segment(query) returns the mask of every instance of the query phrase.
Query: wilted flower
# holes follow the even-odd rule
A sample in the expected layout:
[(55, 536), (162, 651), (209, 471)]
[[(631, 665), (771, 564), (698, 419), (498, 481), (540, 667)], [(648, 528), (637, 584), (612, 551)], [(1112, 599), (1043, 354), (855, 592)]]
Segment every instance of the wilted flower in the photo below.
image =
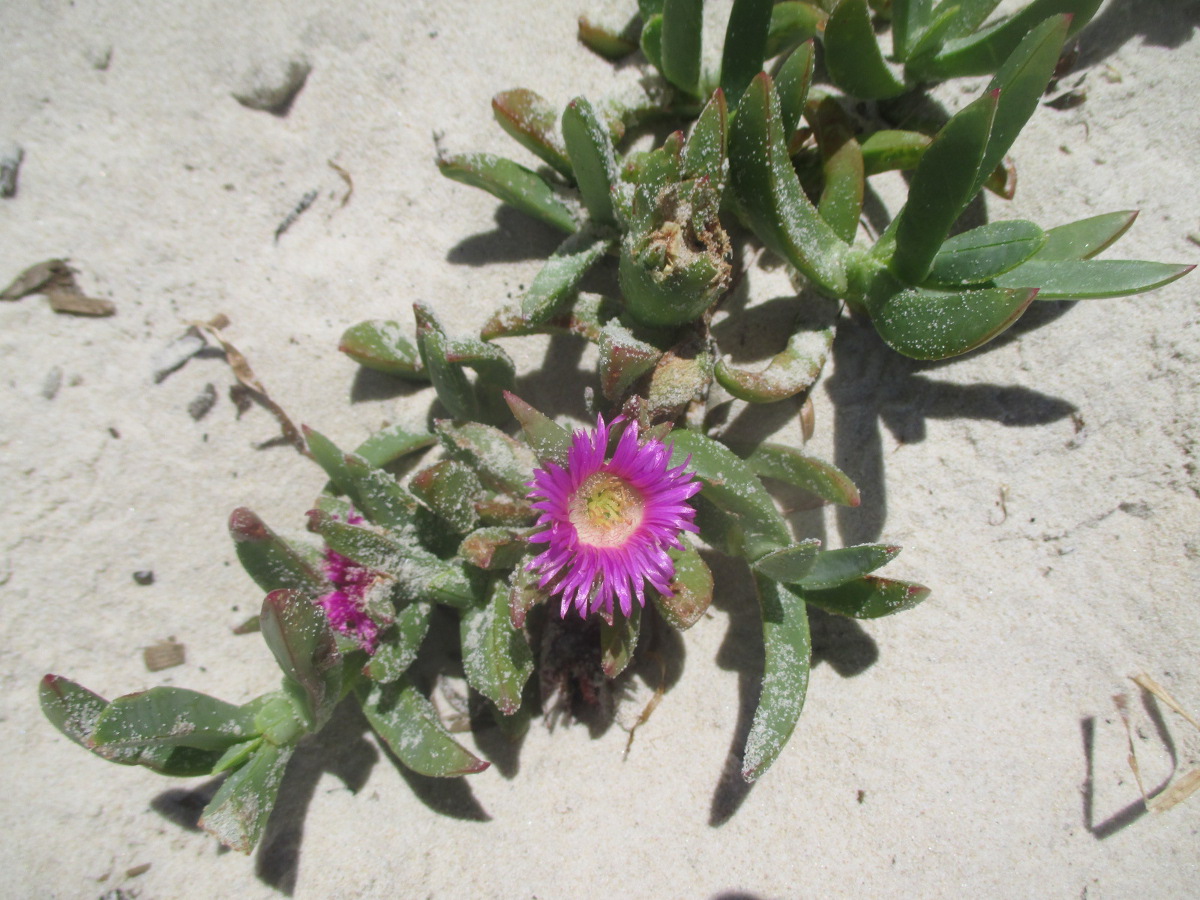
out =
[(636, 422), (625, 427), (610, 461), (605, 460), (611, 426), (599, 417), (595, 431), (576, 431), (564, 467), (550, 461), (534, 472), (529, 498), (541, 513), (537, 523), (545, 529), (531, 536), (530, 541), (549, 545), (529, 565), (540, 577), (540, 586), (562, 596), (560, 616), (573, 605), (582, 617), (599, 611), (610, 620), (616, 596), (623, 614), (630, 615), (634, 596), (643, 607), (645, 583), (667, 596), (675, 569), (667, 548), (681, 548), (680, 531), (696, 532), (694, 509), (686, 502), (702, 488), (685, 463), (670, 468), (671, 449), (658, 439), (639, 443)]
[[(375, 580), (376, 573), (328, 547), (324, 551), (324, 572), (335, 589), (320, 597), (317, 602), (324, 610), (331, 627), (335, 630), (356, 640), (362, 648), (372, 654), (377, 646), (379, 626), (365, 611), (365, 595)], [(347, 523), (353, 525), (363, 523), (363, 518), (352, 512), (347, 517)]]

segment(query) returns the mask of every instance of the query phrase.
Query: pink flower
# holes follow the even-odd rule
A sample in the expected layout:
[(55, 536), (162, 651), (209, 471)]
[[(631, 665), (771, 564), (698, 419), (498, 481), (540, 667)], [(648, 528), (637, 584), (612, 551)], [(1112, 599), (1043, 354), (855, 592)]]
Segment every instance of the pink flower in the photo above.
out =
[(644, 607), (646, 583), (668, 597), (675, 566), (666, 549), (683, 547), (679, 537), (681, 531), (696, 532), (695, 511), (686, 501), (703, 487), (687, 469), (687, 463), (670, 468), (671, 448), (656, 439), (639, 444), (637, 423), (627, 425), (610, 460), (605, 460), (611, 427), (599, 416), (595, 432), (577, 431), (573, 437), (565, 468), (551, 461), (535, 471), (528, 497), (541, 513), (536, 524), (545, 528), (528, 539), (548, 546), (529, 565), (530, 570), (540, 574), (539, 586), (561, 596), (561, 617), (573, 605), (582, 617), (598, 612), (611, 621), (616, 596), (623, 615), (631, 614), (633, 597)]
[[(377, 645), (379, 626), (365, 611), (365, 595), (376, 578), (376, 573), (328, 547), (324, 550), (324, 571), (335, 589), (320, 597), (317, 602), (324, 610), (332, 628), (341, 633), (355, 639), (368, 654), (374, 653)], [(362, 517), (351, 511), (347, 518), (347, 524), (356, 525), (364, 521)]]

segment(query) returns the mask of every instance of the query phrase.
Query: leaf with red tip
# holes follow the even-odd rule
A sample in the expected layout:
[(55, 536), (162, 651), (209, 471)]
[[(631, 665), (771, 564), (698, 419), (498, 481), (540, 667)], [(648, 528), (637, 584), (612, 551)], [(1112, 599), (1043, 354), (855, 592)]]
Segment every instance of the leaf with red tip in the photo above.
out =
[(602, 621), (600, 625), (600, 652), (602, 669), (606, 677), (612, 679), (621, 674), (632, 660), (636, 649), (640, 632), (642, 608), (635, 601), (632, 606), (630, 616), (625, 616), (616, 611), (611, 622)]
[(833, 464), (809, 455), (791, 446), (766, 442), (758, 445), (744, 457), (751, 470), (761, 477), (774, 479), (813, 493), (827, 501), (845, 506), (856, 507), (860, 505), (860, 496), (857, 488), (849, 477)]
[(454, 777), (484, 771), (490, 764), (476, 756), (453, 739), (440, 720), (432, 703), (413, 686), (405, 677), (391, 684), (359, 684), (358, 694), (363, 712), (371, 726), (388, 747), (405, 766), (420, 774), (432, 777)]
[(571, 211), (556, 195), (551, 187), (536, 173), (510, 160), (484, 153), (478, 153), (441, 157), (437, 160), (440, 172), (452, 180), (485, 190), (505, 203), (551, 226), (568, 233), (574, 232), (577, 224)]
[(459, 548), (459, 555), (470, 564), (487, 571), (509, 569), (515, 566), (526, 553), (528, 546), (526, 539), (527, 530), (502, 527), (488, 527), (475, 530), (464, 538)]
[(203, 811), (199, 825), (226, 846), (243, 853), (249, 854), (261, 838), (276, 800), (286, 767), (295, 746), (278, 746), (264, 741), (253, 753), (249, 760), (227, 777)]
[(763, 371), (752, 372), (734, 367), (725, 356), (716, 361), (714, 372), (716, 380), (734, 397), (750, 402), (769, 403), (786, 399), (810, 388), (821, 373), (833, 340), (833, 328), (817, 331), (799, 330), (792, 334), (785, 349), (774, 356)]
[(671, 596), (663, 596), (654, 591), (653, 597), (659, 612), (668, 623), (679, 630), (685, 630), (691, 627), (701, 618), (711, 605), (713, 594), (713, 577), (709, 568), (695, 548), (689, 546), (682, 550), (668, 550), (675, 565), (674, 576), (670, 586)]
[(304, 703), (301, 709), (311, 730), (318, 730), (325, 724), (341, 696), (343, 670), (341, 654), (337, 650), (336, 640), (325, 615), (309, 596), (296, 591), (278, 590), (272, 592), (264, 599), (260, 616), (260, 627), (264, 639), (286, 677), (300, 686)]
[(855, 618), (877, 618), (912, 608), (927, 598), (931, 591), (922, 585), (867, 575), (861, 578), (857, 578), (830, 589), (804, 590), (803, 595), (807, 602), (828, 612)]
[(460, 633), (464, 673), (470, 685), (494, 703), (504, 715), (512, 715), (520, 708), (523, 689), (534, 668), (532, 652), (523, 632), (513, 627), (510, 613), (508, 584), (502, 579), (494, 579), (485, 604), (464, 610), (460, 624)]
[(238, 508), (230, 515), (228, 526), (240, 562), (245, 570), (260, 588), (268, 592), (283, 588), (295, 589), (314, 595), (327, 589), (328, 582), (310, 563), (308, 559), (270, 529), (258, 515), (246, 508)]
[(505, 392), (504, 397), (513, 415), (517, 419), (530, 446), (541, 461), (552, 460), (561, 464), (565, 462), (572, 441), (571, 432), (559, 425), (512, 392)]
[(854, 96), (865, 99), (881, 99), (899, 95), (907, 89), (905, 83), (893, 73), (886, 63), (875, 37), (866, 0), (842, 0), (831, 14), (826, 26), (824, 38), (825, 62), (830, 75), (837, 86)]
[(514, 89), (498, 93), (491, 99), (494, 116), (503, 129), (519, 143), (569, 179), (573, 179), (573, 171), (557, 126), (557, 112), (548, 101), (533, 91), (525, 89)]
[(387, 320), (368, 320), (349, 327), (342, 335), (338, 349), (364, 367), (413, 381), (428, 382), (417, 348), (408, 340), (400, 323)]
[(515, 630), (523, 628), (529, 611), (536, 605), (547, 601), (549, 595), (538, 586), (538, 576), (530, 571), (525, 564), (519, 564), (514, 569), (509, 579), (509, 612), (511, 624)]
[(832, 588), (865, 575), (884, 565), (897, 556), (901, 548), (893, 545), (865, 544), (843, 548), (823, 551), (816, 554), (812, 564), (796, 583), (806, 591)]
[(627, 24), (624, 28), (617, 29), (593, 22), (586, 14), (578, 19), (578, 38), (587, 47), (606, 59), (613, 61), (618, 61), (638, 50), (636, 19)]
[(1073, 300), (1121, 297), (1144, 292), (1169, 284), (1191, 271), (1195, 266), (1131, 260), (1052, 260), (1032, 259), (994, 279), (997, 285), (1014, 289), (1030, 287), (1036, 289), (1038, 298), (1046, 300)]

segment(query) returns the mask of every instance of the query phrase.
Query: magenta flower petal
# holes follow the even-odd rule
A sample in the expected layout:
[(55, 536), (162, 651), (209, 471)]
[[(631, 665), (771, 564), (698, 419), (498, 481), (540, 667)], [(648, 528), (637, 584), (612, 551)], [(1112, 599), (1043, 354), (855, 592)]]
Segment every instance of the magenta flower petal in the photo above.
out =
[(611, 458), (605, 461), (612, 424), (598, 417), (596, 430), (575, 432), (564, 468), (552, 461), (535, 470), (528, 498), (540, 513), (536, 526), (543, 528), (528, 539), (545, 547), (528, 567), (539, 576), (539, 586), (561, 597), (560, 616), (574, 606), (582, 618), (597, 612), (611, 620), (615, 602), (626, 617), (631, 613), (634, 601), (644, 607), (646, 585), (667, 596), (674, 576), (674, 563), (666, 550), (683, 548), (680, 531), (696, 532), (695, 511), (687, 501), (703, 487), (684, 464), (670, 468), (671, 448), (657, 439), (639, 442), (636, 422), (628, 425), (619, 438)]
[[(317, 599), (333, 629), (354, 639), (369, 654), (374, 653), (378, 641), (379, 625), (367, 614), (365, 597), (367, 592), (376, 579), (376, 573), (328, 547), (324, 551), (324, 571), (334, 589)], [(353, 525), (361, 524), (364, 519), (352, 511), (347, 517), (347, 523)]]

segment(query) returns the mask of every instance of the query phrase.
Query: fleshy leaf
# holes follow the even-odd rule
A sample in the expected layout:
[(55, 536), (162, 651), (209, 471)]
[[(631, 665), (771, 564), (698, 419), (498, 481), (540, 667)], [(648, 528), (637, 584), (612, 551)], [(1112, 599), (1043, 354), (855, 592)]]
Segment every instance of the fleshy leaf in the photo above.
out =
[(860, 505), (860, 496), (856, 486), (846, 474), (830, 463), (808, 455), (791, 446), (763, 442), (753, 449), (745, 458), (748, 465), (757, 475), (778, 480), (810, 492), (830, 502), (845, 506), (856, 507)]
[(413, 602), (403, 608), (396, 616), (394, 625), (395, 636), (381, 643), (367, 665), (365, 672), (370, 679), (385, 684), (389, 684), (399, 679), (414, 661), (429, 628), (433, 605), (426, 602)]
[(540, 461), (550, 460), (563, 464), (567, 457), (572, 441), (571, 432), (558, 424), (513, 393), (505, 392), (505, 399), (513, 415), (520, 424), (527, 441)]
[(865, 544), (824, 551), (816, 554), (812, 564), (795, 582), (806, 591), (832, 588), (861, 577), (886, 564), (900, 552), (900, 547), (892, 545)]
[(731, 104), (736, 105), (741, 95), (755, 75), (762, 71), (774, 5), (773, 0), (734, 0), (726, 29), (721, 67), (721, 86)]
[(946, 291), (922, 288), (911, 288), (891, 295), (871, 310), (872, 321), (880, 335), (892, 348), (905, 355), (917, 359), (937, 360), (959, 355), (982, 345), (1004, 331), (1018, 319), (1038, 292), (1034, 289), (991, 288), (978, 290)]
[(811, 40), (824, 30), (829, 15), (816, 4), (797, 0), (785, 0), (777, 3), (773, 7), (764, 57), (769, 59), (797, 45)]
[(867, 575), (861, 578), (857, 578), (830, 589), (822, 590), (804, 590), (803, 595), (807, 602), (830, 613), (857, 618), (877, 618), (912, 608), (927, 598), (930, 593), (929, 589), (921, 585)]
[(866, 0), (842, 0), (830, 15), (824, 33), (825, 63), (830, 75), (836, 85), (853, 96), (865, 99), (880, 99), (897, 96), (905, 91), (906, 85), (889, 68), (876, 41)]
[(427, 382), (428, 378), (416, 347), (408, 340), (400, 323), (386, 320), (371, 320), (361, 322), (348, 328), (342, 335), (338, 349), (364, 367), (409, 380)]
[(432, 777), (453, 777), (480, 772), (490, 765), (457, 743), (442, 724), (432, 703), (406, 679), (402, 677), (392, 684), (384, 685), (359, 683), (358, 694), (363, 712), (371, 726), (403, 764), (417, 773)]
[(108, 705), (96, 721), (90, 738), (94, 746), (107, 748), (142, 747), (161, 745), (193, 747), (202, 750), (223, 750), (233, 744), (256, 737), (253, 712), (192, 690), (159, 686), (146, 691), (117, 698)]
[(775, 581), (792, 584), (800, 581), (811, 570), (821, 544), (819, 539), (807, 539), (798, 543), (768, 554), (756, 561), (753, 565), (755, 571)]
[(709, 568), (695, 548), (689, 546), (682, 550), (668, 550), (675, 565), (674, 577), (670, 586), (671, 596), (664, 596), (654, 592), (653, 597), (659, 612), (668, 623), (679, 630), (686, 630), (699, 621), (711, 604), (713, 593), (713, 577)]
[(661, 13), (644, 19), (644, 23), (639, 40), (639, 45), (643, 53), (652, 66), (662, 72), (662, 45), (663, 19)]
[(334, 635), (324, 614), (309, 596), (296, 591), (278, 590), (270, 593), (264, 599), (260, 615), (260, 627), (264, 639), (286, 677), (291, 679), (301, 687), (304, 703), (301, 709), (311, 730), (318, 730), (325, 724), (340, 698), (343, 668)]
[(544, 223), (568, 233), (576, 230), (576, 221), (570, 210), (555, 194), (549, 185), (536, 173), (510, 160), (484, 153), (477, 153), (438, 158), (438, 165), (442, 174), (456, 181), (485, 190), (504, 202)]
[(641, 623), (641, 608), (636, 602), (632, 604), (630, 616), (623, 616), (618, 610), (611, 623), (602, 621), (600, 625), (600, 647), (601, 663), (605, 676), (611, 679), (621, 674), (632, 660), (637, 647)]
[(724, 91), (717, 90), (703, 109), (693, 126), (682, 149), (681, 158), (681, 176), (688, 179), (707, 178), (719, 198), (722, 193), (727, 176), (728, 114), (727, 100)]
[(916, 131), (890, 130), (879, 130), (870, 135), (861, 143), (864, 165), (864, 171), (867, 176), (895, 170), (907, 170), (915, 168), (932, 140), (929, 136)]
[(592, 21), (588, 15), (582, 15), (578, 21), (578, 39), (596, 53), (611, 61), (617, 61), (638, 50), (637, 33), (632, 22), (620, 31)]
[(541, 325), (560, 312), (576, 294), (583, 277), (613, 246), (613, 239), (586, 228), (568, 237), (547, 260), (535, 277), (521, 300), (521, 322), (528, 326)]
[(894, 52), (897, 58), (905, 59), (911, 46), (929, 24), (932, 17), (933, 0), (892, 0), (892, 15), (891, 13)]
[(481, 423), (468, 422), (457, 424), (439, 420), (435, 425), (435, 430), (444, 450), (448, 456), (474, 469), (486, 487), (523, 497), (527, 491), (526, 484), (531, 478), (536, 459), (530, 447), (495, 428)]
[(262, 835), (271, 812), (274, 806), (287, 764), (294, 750), (293, 746), (278, 746), (264, 741), (252, 754), (247, 762), (229, 775), (205, 808), (199, 823), (202, 828), (230, 848), (247, 854), (255, 847)]
[(748, 465), (725, 446), (697, 432), (682, 429), (673, 431), (669, 437), (673, 445), (672, 466), (688, 462), (690, 468), (705, 485), (700, 494), (736, 519), (742, 532), (741, 538), (746, 555), (752, 560), (790, 543), (788, 529), (770, 496)]
[(1034, 223), (1022, 220), (1013, 220), (988, 223), (950, 238), (944, 243), (933, 260), (927, 282), (935, 285), (956, 286), (984, 283), (1016, 267), (1034, 255), (1046, 240), (1045, 233)]
[(602, 392), (608, 400), (618, 401), (636, 380), (654, 368), (664, 353), (650, 344), (635, 337), (627, 328), (616, 321), (610, 321), (601, 330), (599, 345), (601, 384)]
[(545, 602), (548, 598), (547, 593), (538, 587), (538, 576), (529, 570), (526, 565), (520, 564), (514, 568), (509, 580), (509, 612), (511, 624), (515, 630), (523, 628), (529, 611), (537, 604)]
[(514, 628), (510, 618), (509, 589), (502, 579), (494, 579), (487, 602), (463, 611), (460, 628), (464, 672), (470, 685), (494, 703), (504, 715), (512, 715), (520, 708), (523, 689), (533, 670), (533, 656), (524, 633)]
[(828, 97), (819, 102), (810, 118), (815, 130), (823, 162), (824, 185), (818, 205), (818, 212), (844, 242), (852, 243), (857, 232), (862, 209), (865, 186), (864, 163), (861, 148), (854, 136), (854, 127), (834, 98)]
[(1194, 266), (1130, 260), (1051, 260), (1033, 259), (996, 278), (996, 285), (1014, 289), (1036, 286), (1038, 298), (1046, 300), (1111, 298), (1140, 293), (1168, 284), (1191, 271)]
[(701, 67), (702, 0), (664, 0), (662, 14), (661, 56), (663, 74), (669, 82), (689, 94), (695, 95), (699, 93)]
[(1091, 258), (1111, 245), (1127, 231), (1137, 217), (1137, 211), (1119, 211), (1099, 215), (1052, 228), (1046, 230), (1046, 242), (1034, 255), (1033, 260), (1082, 260)]
[(822, 289), (840, 295), (846, 288), (846, 277), (841, 264), (846, 245), (819, 215), (804, 195), (787, 151), (780, 113), (780, 106), (770, 78), (764, 73), (755, 78), (743, 96), (731, 125), (730, 140), (731, 180), (738, 200), (753, 231), (769, 248), (783, 257)]
[(453, 460), (442, 460), (416, 474), (410, 483), (413, 492), (447, 523), (458, 534), (465, 534), (478, 524), (478, 515), (474, 504), (483, 497), (484, 491), (481, 483), (474, 471), (465, 465)]
[(477, 418), (480, 410), (477, 396), (461, 365), (456, 365), (449, 360), (450, 340), (430, 309), (421, 304), (414, 304), (414, 311), (417, 321), (416, 337), (423, 365), (433, 384), (439, 399), (454, 418), (467, 420)]
[(794, 731), (805, 700), (811, 662), (811, 640), (806, 605), (800, 592), (757, 575), (754, 581), (757, 588), (763, 625), (765, 658), (761, 692), (746, 744), (742, 772), (746, 781), (755, 781), (771, 766)]
[(573, 171), (557, 126), (557, 113), (548, 101), (533, 91), (525, 89), (515, 89), (498, 93), (491, 99), (494, 116), (503, 129), (519, 143), (569, 179), (573, 179)]
[(436, 438), (425, 431), (413, 431), (401, 425), (390, 425), (375, 432), (353, 451), (373, 466), (381, 468), (407, 455), (431, 446), (436, 443)]
[(727, 358), (718, 359), (714, 371), (715, 379), (734, 397), (750, 402), (767, 403), (785, 399), (810, 388), (819, 376), (833, 342), (833, 328), (818, 331), (799, 330), (792, 334), (785, 349), (774, 356), (762, 372), (751, 372), (733, 367)]
[(612, 142), (607, 128), (600, 120), (591, 103), (585, 97), (577, 97), (569, 103), (562, 116), (562, 130), (567, 151), (584, 204), (592, 220), (602, 225), (615, 225), (612, 196), (612, 187), (616, 179), (616, 166)]
[(785, 143), (789, 143), (803, 115), (814, 71), (815, 61), (814, 41), (808, 40), (801, 44), (788, 57), (780, 68), (775, 83), (780, 102), (781, 130)]
[(503, 527), (486, 527), (472, 532), (464, 538), (459, 549), (459, 555), (470, 564), (485, 570), (497, 570), (510, 569), (518, 563), (527, 552), (526, 530)]
[(246, 508), (237, 508), (230, 516), (228, 525), (239, 560), (246, 571), (259, 587), (268, 592), (282, 588), (290, 588), (314, 594), (327, 590), (328, 582), (302, 554), (272, 531), (258, 515)]

